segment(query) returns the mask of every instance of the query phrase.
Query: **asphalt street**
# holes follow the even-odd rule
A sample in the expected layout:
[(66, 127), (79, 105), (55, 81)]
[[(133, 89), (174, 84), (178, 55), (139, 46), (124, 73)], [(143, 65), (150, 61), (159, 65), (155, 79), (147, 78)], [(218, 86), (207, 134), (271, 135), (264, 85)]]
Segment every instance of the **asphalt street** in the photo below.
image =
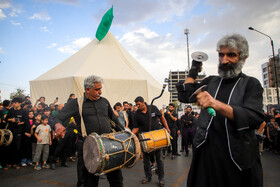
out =
[[(34, 170), (32, 166), (25, 167), (18, 170), (14, 168), (10, 168), (7, 170), (0, 169), (0, 186), (7, 187), (13, 186), (28, 187), (55, 187), (59, 186), (72, 187), (76, 186), (77, 177), (76, 170), (76, 162), (69, 162), (71, 167), (60, 167), (59, 163), (56, 170), (47, 169), (43, 169), (39, 171)], [(189, 157), (181, 156), (177, 156), (175, 160), (171, 160), (170, 157), (165, 158), (164, 165), (165, 163), (165, 182), (167, 187), (177, 187), (186, 186), (186, 181), (192, 157), (191, 153)], [(264, 187), (280, 187), (280, 156), (270, 152), (264, 152), (262, 158), (262, 162), (264, 174)], [(140, 181), (144, 177), (143, 164), (142, 160), (139, 160), (136, 165), (132, 168), (126, 169), (122, 169), (123, 174), (124, 178), (124, 185), (127, 187), (147, 187), (158, 186), (158, 181), (156, 173), (154, 174), (151, 182), (147, 184), (143, 185)], [(106, 179), (99, 179), (99, 186), (104, 187), (110, 186)]]

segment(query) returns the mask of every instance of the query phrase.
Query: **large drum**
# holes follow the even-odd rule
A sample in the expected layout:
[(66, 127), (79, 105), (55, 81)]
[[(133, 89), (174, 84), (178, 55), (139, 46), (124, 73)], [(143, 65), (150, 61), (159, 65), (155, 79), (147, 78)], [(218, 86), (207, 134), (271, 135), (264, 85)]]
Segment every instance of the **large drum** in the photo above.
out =
[(143, 151), (149, 153), (155, 150), (161, 149), (166, 147), (170, 146), (170, 136), (166, 129), (164, 127), (163, 129), (146, 132), (140, 134), (140, 139), (147, 140), (145, 141), (141, 141), (141, 143)]
[(13, 139), (13, 135), (11, 131), (8, 129), (0, 129), (0, 146), (3, 145), (7, 146), (11, 143)]
[(139, 141), (137, 137), (133, 133), (125, 131), (119, 132), (99, 135), (95, 133), (93, 133), (86, 137), (83, 148), (83, 157), (85, 166), (90, 173), (95, 174), (103, 174), (125, 167), (130, 167), (134, 166), (140, 157), (141, 149)]

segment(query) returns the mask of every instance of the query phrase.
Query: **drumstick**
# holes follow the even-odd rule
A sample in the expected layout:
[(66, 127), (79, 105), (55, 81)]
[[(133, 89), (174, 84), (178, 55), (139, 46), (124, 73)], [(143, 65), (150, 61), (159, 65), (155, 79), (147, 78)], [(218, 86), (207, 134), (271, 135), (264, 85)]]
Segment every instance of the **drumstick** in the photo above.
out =
[(139, 141), (148, 141), (152, 139), (148, 138), (146, 139), (139, 139)]

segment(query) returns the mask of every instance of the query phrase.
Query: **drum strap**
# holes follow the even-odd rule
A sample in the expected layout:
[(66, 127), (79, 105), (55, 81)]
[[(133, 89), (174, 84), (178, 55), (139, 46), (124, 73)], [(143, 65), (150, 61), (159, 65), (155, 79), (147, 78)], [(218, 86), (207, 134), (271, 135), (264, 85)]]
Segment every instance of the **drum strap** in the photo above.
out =
[(85, 137), (87, 136), (85, 125), (82, 114), (82, 109), (84, 98), (84, 96), (83, 96), (81, 97), (80, 97), (77, 99), (79, 108), (79, 112), (81, 117), (81, 128), (82, 136)]
[(151, 131), (151, 124), (152, 126), (151, 122), (152, 123), (151, 119), (152, 121), (151, 110), (151, 105), (148, 105), (148, 109), (149, 119), (149, 131)]

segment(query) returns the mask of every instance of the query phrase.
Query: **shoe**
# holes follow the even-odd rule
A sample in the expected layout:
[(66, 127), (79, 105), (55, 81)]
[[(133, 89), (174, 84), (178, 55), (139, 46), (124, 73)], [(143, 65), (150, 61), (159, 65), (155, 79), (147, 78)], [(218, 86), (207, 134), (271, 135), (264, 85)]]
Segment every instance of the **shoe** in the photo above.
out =
[(184, 152), (184, 149), (181, 149), (180, 152)]
[(49, 165), (45, 163), (45, 165), (44, 163), (42, 167), (48, 169), (51, 167)]
[(171, 160), (174, 160), (175, 158), (175, 156), (173, 154), (171, 157)]
[(159, 186), (162, 187), (166, 184), (165, 183), (163, 179), (160, 179), (159, 182)]
[(61, 167), (69, 167), (71, 166), (67, 163), (63, 163), (62, 162)]
[(15, 164), (15, 165), (12, 166), (18, 170), (19, 168), (20, 170), (20, 166), (19, 166)]
[(175, 156), (181, 156), (181, 154), (177, 153), (176, 152)]
[(51, 168), (52, 170), (56, 170), (56, 164), (55, 163), (51, 163)]
[(188, 157), (189, 156), (189, 152), (186, 152), (185, 155), (185, 157)]
[(40, 165), (37, 165), (33, 168), (36, 170), (41, 170), (42, 169)]
[(162, 158), (165, 159), (165, 155), (163, 155)]
[(26, 163), (22, 163), (21, 165), (22, 167), (26, 167), (28, 165)]
[(149, 178), (145, 178), (143, 179), (142, 179), (141, 183), (144, 184), (151, 182), (151, 179)]

